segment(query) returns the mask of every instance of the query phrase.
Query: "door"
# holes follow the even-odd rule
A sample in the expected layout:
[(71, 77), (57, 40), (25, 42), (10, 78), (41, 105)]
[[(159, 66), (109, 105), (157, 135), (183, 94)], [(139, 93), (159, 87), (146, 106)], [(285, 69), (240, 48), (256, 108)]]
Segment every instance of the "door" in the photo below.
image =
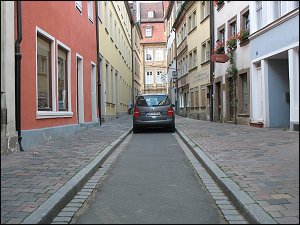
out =
[(82, 57), (77, 54), (77, 92), (77, 119), (79, 124), (84, 123), (84, 100), (83, 83), (83, 61)]
[(96, 68), (95, 64), (92, 63), (91, 66), (91, 92), (92, 114), (92, 122), (97, 122), (97, 108), (96, 87)]

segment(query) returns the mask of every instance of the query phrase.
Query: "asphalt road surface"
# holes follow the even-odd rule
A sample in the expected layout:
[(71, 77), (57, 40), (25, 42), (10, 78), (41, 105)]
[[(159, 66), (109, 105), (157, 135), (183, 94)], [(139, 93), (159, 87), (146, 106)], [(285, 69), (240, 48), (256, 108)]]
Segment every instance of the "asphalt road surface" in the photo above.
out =
[(88, 206), (85, 205), (76, 223), (81, 224), (129, 223), (134, 224), (156, 223), (165, 224), (169, 223), (176, 224), (181, 223), (214, 224), (227, 223), (214, 201), (210, 196), (205, 187), (194, 171), (184, 153), (174, 137), (174, 133), (167, 132), (157, 129), (146, 131), (133, 135), (131, 140), (124, 150), (121, 152), (113, 166), (108, 173), (105, 181)]

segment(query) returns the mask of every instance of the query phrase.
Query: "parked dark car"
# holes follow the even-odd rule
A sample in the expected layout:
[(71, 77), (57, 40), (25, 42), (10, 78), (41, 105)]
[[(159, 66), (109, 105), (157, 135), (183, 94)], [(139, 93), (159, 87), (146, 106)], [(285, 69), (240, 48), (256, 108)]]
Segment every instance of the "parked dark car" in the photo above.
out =
[(171, 132), (175, 132), (175, 113), (170, 99), (167, 94), (144, 94), (137, 96), (136, 101), (134, 108), (133, 115), (133, 132), (136, 133), (142, 128), (159, 127), (168, 128)]

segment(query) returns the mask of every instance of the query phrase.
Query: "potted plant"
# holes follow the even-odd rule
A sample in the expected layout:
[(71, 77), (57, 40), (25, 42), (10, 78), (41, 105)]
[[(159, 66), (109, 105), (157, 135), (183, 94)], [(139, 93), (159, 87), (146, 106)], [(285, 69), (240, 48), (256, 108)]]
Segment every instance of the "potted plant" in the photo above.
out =
[(226, 46), (228, 50), (229, 51), (234, 50), (236, 48), (237, 44), (237, 36), (230, 36), (226, 42)]
[(248, 40), (249, 34), (250, 34), (249, 30), (240, 30), (240, 31), (237, 35), (237, 37), (240, 42), (244, 42), (244, 41)]
[(224, 52), (224, 46), (222, 42), (223, 41), (217, 41), (216, 44), (216, 48), (214, 49), (214, 53), (219, 54), (225, 53)]
[(219, 8), (224, 4), (224, 1), (214, 1), (214, 6), (218, 6), (216, 7)]

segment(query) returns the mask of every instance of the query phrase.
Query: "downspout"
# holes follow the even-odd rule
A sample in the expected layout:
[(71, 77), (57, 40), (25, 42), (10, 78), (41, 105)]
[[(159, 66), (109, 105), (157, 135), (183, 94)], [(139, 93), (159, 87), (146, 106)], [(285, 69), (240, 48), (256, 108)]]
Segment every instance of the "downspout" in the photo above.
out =
[(133, 21), (133, 24), (131, 26), (131, 42), (132, 58), (131, 68), (132, 70), (132, 104), (134, 107), (134, 90), (135, 92), (134, 85), (134, 72), (135, 70), (133, 68), (133, 58), (134, 60), (133, 53), (134, 53), (133, 46), (133, 28), (135, 24)]
[(96, 36), (97, 54), (97, 71), (98, 79), (97, 83), (98, 91), (98, 106), (99, 122), (100, 127), (101, 125), (101, 117), (102, 119), (101, 110), (101, 90), (100, 69), (100, 63), (99, 40), (99, 28), (98, 7), (98, 1), (95, 1), (96, 11)]
[(175, 34), (175, 39), (174, 37), (175, 41), (175, 72), (177, 77), (176, 82), (176, 106), (175, 110), (178, 116), (179, 114), (179, 96), (178, 85), (178, 81), (179, 77), (177, 69), (177, 44), (176, 33), (176, 29), (174, 28), (173, 30)]
[(22, 40), (22, 16), (21, 5), (21, 1), (17, 1), (17, 39), (15, 43), (15, 84), (16, 100), (15, 104), (16, 112), (16, 128), (18, 135), (18, 141), (20, 149), (20, 151), (24, 151), (21, 144), (22, 137), (21, 134), (21, 70), (20, 68), (22, 55), (20, 49), (20, 44)]
[[(211, 85), (210, 92), (210, 121), (212, 122), (214, 121), (213, 116), (213, 112), (214, 108), (213, 103), (213, 99), (214, 95), (213, 94), (214, 89), (213, 91), (214, 83), (214, 61), (213, 63), (211, 59), (210, 61), (210, 81)], [(210, 3), (210, 35), (211, 33), (210, 42), (210, 54), (212, 54), (214, 49), (214, 8), (213, 1), (209, 1)]]

